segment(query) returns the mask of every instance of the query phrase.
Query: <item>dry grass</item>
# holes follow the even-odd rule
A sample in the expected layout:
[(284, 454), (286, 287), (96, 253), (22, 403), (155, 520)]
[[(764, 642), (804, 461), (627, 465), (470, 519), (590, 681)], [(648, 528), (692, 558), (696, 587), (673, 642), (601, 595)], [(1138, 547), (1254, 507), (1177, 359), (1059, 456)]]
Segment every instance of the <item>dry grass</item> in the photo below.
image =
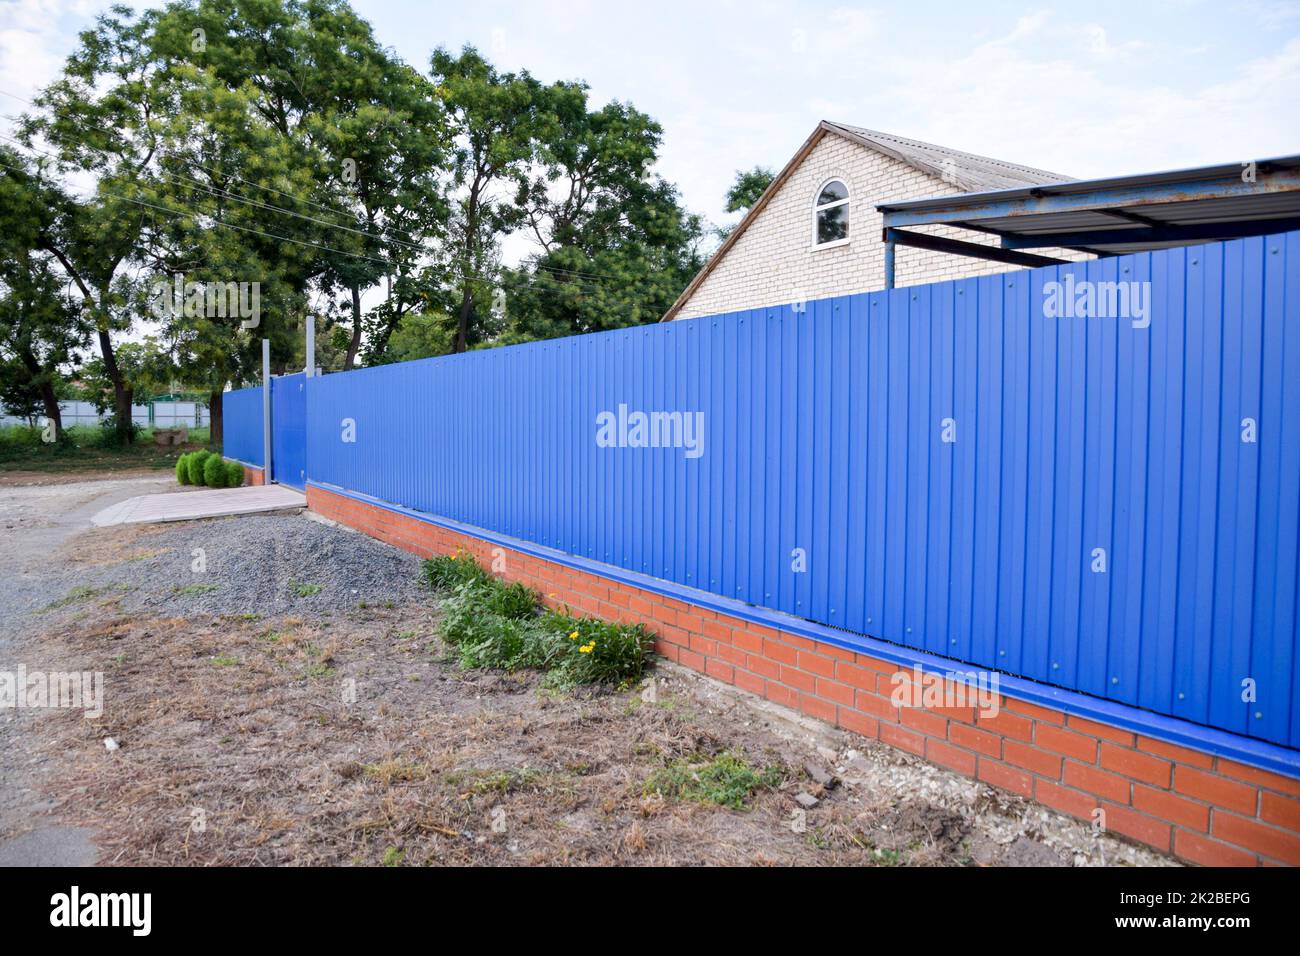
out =
[[(732, 718), (700, 726), (691, 697), (659, 691), (657, 704), (643, 703), (637, 691), (557, 696), (541, 689), (535, 675), (464, 672), (442, 660), (431, 617), (424, 609), (377, 610), (344, 622), (228, 618), (199, 622), (177, 618), (126, 619), (100, 607), (94, 620), (83, 619), (47, 639), (75, 659), (113, 662), (106, 676), (106, 714), (96, 722), (57, 712), (40, 724), (47, 749), (70, 755), (62, 785), (85, 788), (76, 815), (101, 831), (102, 862), (117, 864), (272, 865), (277, 864), (617, 864), (882, 863), (866, 834), (878, 813), (828, 799), (816, 833), (794, 833), (789, 824), (794, 791), (811, 785), (796, 768), (797, 755), (780, 753), (763, 734)], [(756, 766), (779, 766), (790, 783), (757, 792), (748, 811), (675, 801), (644, 792), (645, 779), (674, 761), (721, 753), (746, 755)], [(962, 862), (954, 837), (917, 822), (907, 846), (927, 862)], [(101, 740), (111, 735), (122, 748), (109, 754)]]
[[(29, 668), (105, 671), (104, 715), (94, 722), (70, 711), (29, 712), (21, 734), (10, 734), (5, 767), (32, 769), (63, 823), (88, 825), (99, 833), (100, 863), (120, 865), (575, 865), (961, 865), (996, 862), (1011, 843), (1029, 839), (1082, 862), (1152, 862), (1157, 855), (1091, 834), (1087, 826), (851, 735), (804, 728), (700, 677), (658, 676), (654, 695), (593, 689), (562, 695), (542, 687), (539, 674), (460, 670), (438, 638), (432, 601), (349, 607), (264, 618), (256, 614), (177, 617), (122, 612), (119, 593), (81, 599), (50, 631), (22, 636)], [(154, 528), (128, 526), (100, 536), (83, 534), (58, 556), (66, 565), (112, 564), (158, 549)], [(823, 791), (804, 769), (809, 761), (840, 768), (848, 783)], [(736, 795), (735, 783), (752, 779), (732, 809), (708, 801)], [(801, 815), (793, 798), (802, 790), (821, 800)]]

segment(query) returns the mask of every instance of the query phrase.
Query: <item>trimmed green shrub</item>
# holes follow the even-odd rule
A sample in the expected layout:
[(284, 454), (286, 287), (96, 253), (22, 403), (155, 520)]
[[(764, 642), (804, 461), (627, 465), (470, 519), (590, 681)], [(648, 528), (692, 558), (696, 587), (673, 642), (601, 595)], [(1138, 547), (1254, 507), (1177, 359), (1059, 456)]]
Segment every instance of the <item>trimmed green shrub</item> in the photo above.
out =
[(204, 461), (203, 472), (204, 484), (210, 487), (217, 488), (225, 487), (227, 473), (224, 461), (219, 455), (211, 454)]
[(204, 471), (207, 459), (212, 457), (212, 453), (205, 450), (192, 452), (187, 469), (191, 485), (203, 485), (205, 481), (205, 475)]
[(192, 484), (189, 473), (189, 463), (193, 453), (185, 453), (180, 456), (176, 463), (176, 477), (179, 484), (184, 485), (188, 485)]
[(225, 483), (227, 487), (240, 487), (244, 481), (244, 466), (239, 462), (234, 460), (225, 462), (226, 472), (226, 481)]

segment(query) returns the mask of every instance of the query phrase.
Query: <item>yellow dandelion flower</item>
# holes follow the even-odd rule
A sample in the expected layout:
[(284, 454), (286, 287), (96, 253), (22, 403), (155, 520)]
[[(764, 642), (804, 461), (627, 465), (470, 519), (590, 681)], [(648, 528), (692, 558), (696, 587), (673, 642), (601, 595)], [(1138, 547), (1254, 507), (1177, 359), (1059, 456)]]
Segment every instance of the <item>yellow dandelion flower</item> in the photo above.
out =
[(579, 632), (575, 630), (575, 631), (570, 634), (569, 637), (570, 640), (577, 640), (579, 636)]
[(579, 653), (590, 653), (594, 650), (593, 645), (588, 644), (583, 646), (579, 647)]

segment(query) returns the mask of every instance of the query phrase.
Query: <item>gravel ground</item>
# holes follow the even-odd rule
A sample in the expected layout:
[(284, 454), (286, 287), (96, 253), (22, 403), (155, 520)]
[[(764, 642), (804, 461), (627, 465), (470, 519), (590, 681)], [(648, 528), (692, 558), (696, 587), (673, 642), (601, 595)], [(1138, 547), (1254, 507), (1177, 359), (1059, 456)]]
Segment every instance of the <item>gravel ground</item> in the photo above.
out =
[(8, 628), (21, 631), (36, 625), (53, 626), (82, 613), (87, 603), (111, 601), (120, 612), (197, 617), (239, 614), (277, 615), (291, 612), (319, 617), (357, 606), (412, 601), (418, 594), (419, 559), (362, 535), (297, 515), (270, 514), (93, 530), (67, 543), (41, 573), (13, 578), (0, 585), (0, 617)]

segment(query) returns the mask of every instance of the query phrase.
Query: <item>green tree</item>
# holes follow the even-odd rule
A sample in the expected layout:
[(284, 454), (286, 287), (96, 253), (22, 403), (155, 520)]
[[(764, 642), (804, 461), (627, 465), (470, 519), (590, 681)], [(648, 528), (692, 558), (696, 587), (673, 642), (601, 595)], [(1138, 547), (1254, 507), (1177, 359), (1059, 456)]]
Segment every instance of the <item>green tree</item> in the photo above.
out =
[(768, 168), (756, 166), (750, 170), (737, 172), (733, 184), (726, 193), (726, 211), (732, 213), (749, 209), (763, 194), (775, 178), (775, 173)]
[[(172, 352), (151, 335), (140, 341), (127, 341), (120, 343), (116, 350), (117, 367), (136, 401), (143, 404), (162, 394), (172, 393), (178, 383), (176, 363)], [(81, 381), (86, 392), (101, 410), (112, 406), (112, 384), (101, 357), (86, 363), (81, 372)]]
[(223, 310), (172, 309), (164, 318), (187, 382), (208, 392), (214, 445), (222, 443), (224, 386), (256, 380), (260, 365), (260, 339), (270, 339), (273, 365), (282, 368), (302, 355), (301, 338), (312, 284), (327, 272), (334, 249), (359, 257), (359, 228), (332, 190), (329, 157), (313, 136), (313, 118), (344, 97), (356, 72), (367, 73), (375, 57), (387, 63), (366, 26), (344, 3), (246, 0), (190, 0), (171, 4), (159, 20), (153, 40), (155, 55), (178, 92), (179, 110), (167, 120), (160, 157), (166, 207), (178, 210), (151, 251), (155, 280), (181, 274), (186, 282), (256, 288), (256, 316)]
[(158, 81), (158, 64), (152, 59), (149, 37), (155, 17), (152, 13), (136, 18), (128, 8), (115, 7), (81, 35), (77, 50), (68, 58), (61, 76), (36, 97), (37, 113), (24, 118), (19, 130), (28, 146), (40, 138), (52, 146), (57, 157), (54, 168), (59, 174), (88, 173), (96, 179), (95, 193), (85, 200), (61, 202), (41, 238), (43, 248), (53, 255), (81, 297), (96, 339), (104, 372), (112, 386), (114, 416), (120, 441), (132, 441), (130, 389), (115, 360), (114, 337), (129, 330), (137, 316), (129, 273), (147, 242), (152, 220), (144, 200), (150, 193), (146, 180), (159, 144), (155, 121), (176, 108), (169, 85)]
[(538, 154), (543, 171), (530, 182), (525, 201), (527, 223), (543, 252), (508, 275), (508, 323), (514, 338), (547, 338), (658, 321), (700, 265), (698, 246), (703, 233), (699, 219), (684, 212), (674, 188), (650, 173), (663, 137), (661, 125), (629, 105), (614, 103), (590, 111), (584, 85), (559, 84), (549, 89)]
[(393, 362), (406, 361), (449, 354), (451, 350), (451, 324), (446, 314), (413, 312), (407, 314), (393, 331), (386, 351), (385, 360)]
[(439, 48), (431, 57), (431, 71), (438, 95), (446, 111), (456, 143), (451, 164), (454, 190), (447, 258), (459, 288), (453, 349), (462, 352), (491, 333), (493, 288), (499, 254), (499, 238), (524, 222), (523, 199), (528, 195), (528, 167), (534, 158), (544, 95), (543, 86), (527, 73), (500, 73), (472, 47), (465, 47), (458, 56)]
[(63, 369), (73, 364), (75, 353), (88, 341), (88, 330), (79, 306), (66, 295), (65, 283), (45, 245), (45, 237), (59, 208), (67, 201), (60, 191), (42, 180), (16, 150), (0, 146), (0, 370), (5, 406), (30, 418), (39, 407), (54, 426), (56, 435), (63, 429), (58, 401)]
[[(383, 342), (407, 307), (413, 279), (428, 269), (427, 242), (446, 225), (446, 205), (442, 180), (446, 137), (440, 105), (429, 81), (379, 46), (368, 24), (338, 0), (199, 0), (172, 5), (160, 28), (159, 50), (173, 61), (189, 63), (189, 72), (176, 71), (193, 95), (185, 98), (190, 126), (172, 138), (187, 150), (186, 180), (201, 180), (217, 166), (225, 180), (208, 182), (209, 195), (227, 199), (220, 218), (234, 226), (242, 219), (289, 241), (264, 245), (251, 230), (236, 238), (262, 266), (263, 281), (283, 287), (276, 311), (279, 328), (260, 331), (271, 338), (274, 365), (302, 358), (301, 338), (310, 285), (329, 298), (340, 292), (349, 298), (351, 325), (343, 360), (345, 369), (353, 366), (368, 328)], [(243, 362), (232, 363), (230, 379), (248, 378), (257, 359), (255, 336), (243, 336)], [(386, 285), (388, 310), (362, 315), (362, 293), (376, 285)], [(211, 240), (230, 250), (234, 244), (228, 230)], [(197, 343), (216, 330), (189, 330), (188, 341)], [(188, 51), (196, 34), (204, 39), (200, 52)], [(318, 348), (334, 339), (318, 334)], [(196, 158), (200, 144), (209, 158)]]

